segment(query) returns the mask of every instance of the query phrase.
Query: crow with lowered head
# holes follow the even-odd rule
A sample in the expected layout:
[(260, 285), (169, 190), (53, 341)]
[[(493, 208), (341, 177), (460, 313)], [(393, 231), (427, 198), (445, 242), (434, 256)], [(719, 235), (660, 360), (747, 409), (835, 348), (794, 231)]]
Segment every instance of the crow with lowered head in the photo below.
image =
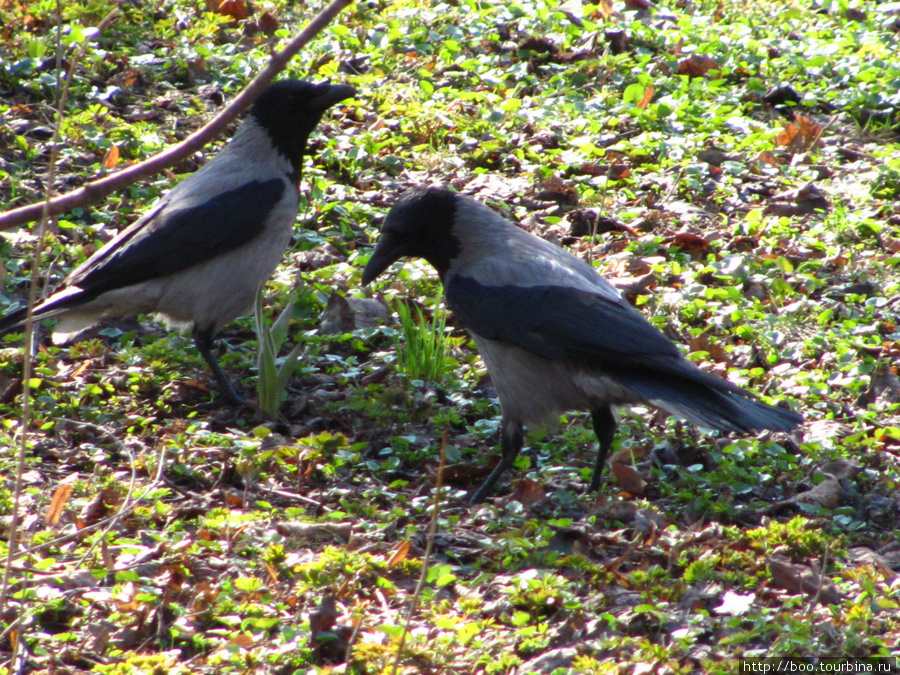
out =
[(557, 423), (560, 414), (569, 410), (589, 410), (600, 447), (590, 488), (597, 490), (616, 427), (611, 405), (645, 402), (698, 425), (727, 432), (790, 431), (802, 423), (802, 416), (788, 409), (765, 404), (729, 381), (707, 373), (685, 359), (674, 343), (654, 327), (587, 263), (563, 249), (518, 228), (482, 203), (441, 188), (416, 189), (404, 195), (388, 213), (375, 249), (364, 270), (361, 281), (367, 285), (401, 257), (422, 257), (435, 268), (443, 284), (445, 301), (461, 325), (470, 332), (493, 380), (501, 403), (501, 460), (471, 499), (482, 502), (505, 469), (511, 465), (524, 445), (524, 425), (551, 427)]

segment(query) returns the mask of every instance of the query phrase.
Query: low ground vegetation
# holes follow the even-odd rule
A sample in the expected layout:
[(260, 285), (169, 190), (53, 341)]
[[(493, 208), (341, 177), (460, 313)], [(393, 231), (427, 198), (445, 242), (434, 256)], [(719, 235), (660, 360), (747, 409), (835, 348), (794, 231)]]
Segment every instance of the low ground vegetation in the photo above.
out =
[[(75, 345), (38, 350), (20, 512), (20, 552), (11, 566), (0, 639), (0, 672), (195, 673), (391, 672), (419, 575), (425, 579), (399, 664), (407, 673), (729, 673), (743, 656), (897, 656), (900, 631), (900, 380), (900, 207), (900, 7), (895, 3), (798, 2), (621, 4), (397, 0), (354, 4), (290, 65), (289, 77), (347, 81), (360, 95), (327, 116), (314, 140), (294, 242), (263, 296), (262, 313), (272, 321), (290, 304), (289, 331), (273, 343), (283, 359), (300, 345), (297, 367), (284, 392), (266, 392), (266, 416), (257, 403), (258, 365), (253, 313), (227, 328), (221, 361), (249, 399), (243, 407), (208, 411), (208, 372), (188, 337), (169, 333), (149, 319), (108, 322)], [(600, 495), (584, 494), (596, 454), (584, 416), (565, 416), (559, 435), (533, 439), (493, 501), (474, 507), (464, 500), (489, 471), (498, 443), (499, 409), (474, 346), (440, 305), (439, 283), (424, 263), (414, 262), (364, 290), (358, 281), (386, 208), (408, 187), (440, 181), (484, 200), (529, 230), (586, 257), (703, 367), (804, 413), (808, 422), (797, 434), (734, 438), (708, 433), (641, 407), (623, 410), (612, 466)], [(224, 2), (217, 12), (183, 0), (121, 4), (122, 14), (102, 36), (90, 31), (114, 3), (87, 0), (63, 6), (62, 65), (85, 43), (65, 114), (53, 188), (60, 192), (163, 149), (198, 127), (259, 70), (278, 41), (302, 27), (318, 8), (287, 2)], [(58, 75), (54, 3), (0, 2), (0, 206), (7, 208), (41, 199), (47, 187)], [(45, 234), (40, 283), (51, 286), (214, 150), (210, 149), (173, 170), (62, 218)], [(5, 561), (21, 420), (21, 337), (0, 337), (0, 551)], [(0, 310), (26, 299), (37, 231), (24, 229), (0, 237), (4, 281)]]

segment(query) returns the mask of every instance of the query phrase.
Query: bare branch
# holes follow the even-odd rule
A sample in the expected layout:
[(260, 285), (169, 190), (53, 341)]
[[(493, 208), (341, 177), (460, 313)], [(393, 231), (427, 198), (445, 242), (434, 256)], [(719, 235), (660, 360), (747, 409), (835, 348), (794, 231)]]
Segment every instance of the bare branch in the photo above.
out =
[[(47, 222), (50, 217), (46, 207), (52, 195), (66, 103), (74, 73), (85, 51), (87, 43), (82, 41), (72, 58), (62, 87), (57, 91), (56, 118), (48, 168), (48, 177), (45, 200), (38, 204), (40, 211), (39, 235), (33, 252), (31, 277), (29, 287), (28, 311), (25, 324), (25, 345), (31, 345), (34, 327), (32, 311), (36, 303), (37, 282)], [(23, 355), (22, 398), (22, 410), (14, 489), (12, 518), (9, 527), (6, 565), (0, 583), (0, 614), (5, 612), (8, 595), (11, 565), (18, 548), (20, 534), (19, 527), (21, 520), (20, 512), (25, 462), (29, 445), (29, 437), (31, 406), (31, 380), (33, 365), (32, 359)], [(62, 21), (62, 0), (56, 0), (56, 71), (57, 81), (61, 79), (62, 56), (61, 31)], [(101, 21), (97, 27), (102, 33), (119, 15), (119, 8), (114, 8)]]
[(17, 208), (0, 214), (0, 230), (5, 230), (40, 219), (43, 208), (48, 208), (48, 214), (52, 216), (95, 202), (110, 194), (172, 166), (201, 148), (219, 135), (227, 125), (247, 109), (263, 90), (299, 51), (333, 20), (337, 14), (350, 4), (353, 0), (334, 0), (307, 25), (307, 27), (282, 50), (274, 54), (266, 68), (206, 125), (189, 136), (185, 140), (147, 160), (85, 185), (78, 189), (50, 200)]

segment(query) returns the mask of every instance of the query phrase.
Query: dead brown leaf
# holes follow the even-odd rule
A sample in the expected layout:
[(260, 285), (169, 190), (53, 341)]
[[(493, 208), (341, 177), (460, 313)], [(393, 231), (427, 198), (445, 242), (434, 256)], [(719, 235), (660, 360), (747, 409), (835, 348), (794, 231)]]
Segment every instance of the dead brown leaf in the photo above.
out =
[(248, 6), (243, 0), (223, 0), (216, 5), (215, 0), (210, 0), (213, 5), (213, 11), (223, 15), (231, 17), (236, 22), (246, 19), (250, 14)]
[(241, 495), (238, 491), (234, 490), (226, 490), (222, 492), (225, 503), (229, 506), (234, 507), (239, 507), (243, 506), (244, 501)]
[(693, 54), (686, 59), (680, 62), (678, 67), (677, 74), (682, 75), (687, 75), (690, 77), (702, 77), (707, 75), (710, 71), (717, 70), (721, 70), (721, 66), (710, 56), (703, 54)]
[(74, 380), (81, 376), (92, 364), (92, 359), (87, 359), (81, 364), (72, 372), (71, 379)]
[(540, 483), (527, 478), (516, 481), (510, 499), (518, 502), (525, 506), (528, 506), (537, 502), (544, 498), (545, 494), (544, 486)]
[(406, 540), (399, 543), (388, 561), (388, 568), (393, 569), (401, 562), (406, 559), (411, 548), (411, 540)]
[(105, 169), (113, 169), (120, 163), (120, 151), (117, 145), (113, 145), (108, 150), (102, 162)]
[(259, 16), (258, 25), (261, 31), (271, 37), (279, 27), (279, 21), (273, 14), (268, 11)]
[(643, 95), (641, 99), (637, 104), (637, 108), (642, 109), (646, 109), (646, 108), (652, 100), (655, 90), (652, 85), (648, 85), (645, 89)]
[(233, 645), (247, 649), (251, 648), (256, 644), (256, 639), (250, 632), (242, 632), (231, 636), (227, 643)]
[(639, 496), (643, 495), (647, 483), (638, 471), (631, 466), (620, 462), (612, 462), (612, 472), (621, 487), (632, 494)]
[(105, 567), (109, 570), (114, 569), (115, 565), (115, 561), (110, 551), (108, 542), (105, 538), (101, 540), (101, 558), (103, 561)]
[(66, 504), (72, 492), (73, 488), (71, 484), (66, 483), (59, 486), (54, 492), (51, 502), (45, 515), (45, 521), (47, 525), (54, 526), (58, 524)]
[(600, 18), (606, 20), (615, 14), (612, 4), (609, 0), (601, 0), (594, 5), (596, 9), (591, 16), (592, 19)]
[(672, 241), (673, 244), (689, 252), (698, 252), (705, 251), (708, 247), (708, 242), (703, 238), (698, 235), (686, 231), (682, 231), (675, 234)]
[(810, 568), (805, 566), (791, 563), (777, 556), (773, 556), (768, 559), (768, 566), (774, 585), (793, 593), (802, 593), (813, 597), (818, 596), (819, 601), (825, 604), (834, 604), (840, 602), (842, 597), (835, 584)]
[(776, 166), (782, 163), (774, 152), (768, 151), (762, 151), (757, 155), (756, 160), (759, 163), (767, 164), (771, 165)]
[(800, 493), (786, 501), (795, 503), (799, 502), (815, 504), (828, 509), (833, 509), (838, 506), (842, 493), (840, 482), (835, 476), (829, 474), (823, 481), (809, 490)]
[(90, 526), (98, 522), (109, 514), (110, 506), (108, 500), (112, 493), (108, 488), (100, 492), (92, 499), (83, 506), (76, 519), (77, 526), (80, 529)]
[(702, 334), (691, 338), (688, 345), (691, 352), (703, 351), (708, 353), (711, 359), (719, 363), (731, 364), (731, 360), (728, 354), (722, 345), (717, 342), (711, 342), (708, 335)]
[(777, 145), (785, 147), (790, 151), (794, 153), (808, 152), (810, 150), (821, 146), (819, 139), (823, 129), (821, 125), (809, 118), (795, 113), (794, 122), (787, 122), (783, 131), (774, 138)]

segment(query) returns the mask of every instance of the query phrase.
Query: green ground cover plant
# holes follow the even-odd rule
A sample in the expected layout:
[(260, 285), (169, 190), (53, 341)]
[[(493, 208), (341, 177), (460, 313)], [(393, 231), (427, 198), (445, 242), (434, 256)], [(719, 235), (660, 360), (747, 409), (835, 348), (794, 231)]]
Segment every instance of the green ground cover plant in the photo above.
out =
[[(825, 0), (741, 2), (680, 1), (592, 3), (378, 0), (352, 5), (288, 65), (286, 77), (347, 82), (360, 93), (328, 114), (312, 140), (292, 246), (262, 295), (259, 317), (279, 317), (274, 327), (255, 332), (252, 312), (227, 327), (220, 362), (248, 401), (241, 407), (209, 409), (208, 374), (189, 337), (166, 332), (149, 317), (105, 323), (71, 346), (40, 345), (35, 357), (19, 513), (19, 551), (11, 562), (0, 620), (0, 673), (477, 673), (730, 673), (748, 656), (900, 657), (900, 382), (897, 370), (900, 351), (900, 4)], [(469, 337), (438, 302), (440, 283), (422, 261), (409, 262), (362, 289), (359, 279), (387, 209), (404, 190), (423, 183), (447, 183), (588, 260), (704, 368), (802, 412), (807, 421), (798, 433), (726, 438), (640, 407), (623, 408), (606, 484), (598, 495), (585, 494), (596, 452), (588, 418), (568, 413), (557, 436), (533, 437), (488, 504), (466, 503), (498, 455), (500, 413), (491, 383)], [(62, 68), (81, 44), (85, 51), (70, 81), (52, 188), (60, 193), (165, 149), (202, 125), (264, 67), (273, 49), (302, 28), (320, 7), (285, 0), (122, 3), (120, 16), (102, 33), (93, 28), (117, 3), (101, 0), (65, 3), (0, 1), (0, 211), (41, 200), (48, 188), (56, 95), (62, 77), (56, 63), (58, 25)], [(58, 218), (44, 235), (39, 287), (51, 287), (217, 149), (220, 141), (167, 172)], [(0, 336), (0, 559), (6, 567), (22, 416), (22, 339)], [(28, 227), (0, 233), (0, 313), (26, 301), (38, 230)], [(407, 608), (424, 565), (425, 583), (400, 655)], [(416, 369), (398, 366), (398, 343), (414, 349)], [(444, 466), (438, 511), (433, 505), (443, 444)], [(338, 322), (328, 312), (338, 298), (348, 302)], [(412, 308), (404, 331), (398, 308)]]

